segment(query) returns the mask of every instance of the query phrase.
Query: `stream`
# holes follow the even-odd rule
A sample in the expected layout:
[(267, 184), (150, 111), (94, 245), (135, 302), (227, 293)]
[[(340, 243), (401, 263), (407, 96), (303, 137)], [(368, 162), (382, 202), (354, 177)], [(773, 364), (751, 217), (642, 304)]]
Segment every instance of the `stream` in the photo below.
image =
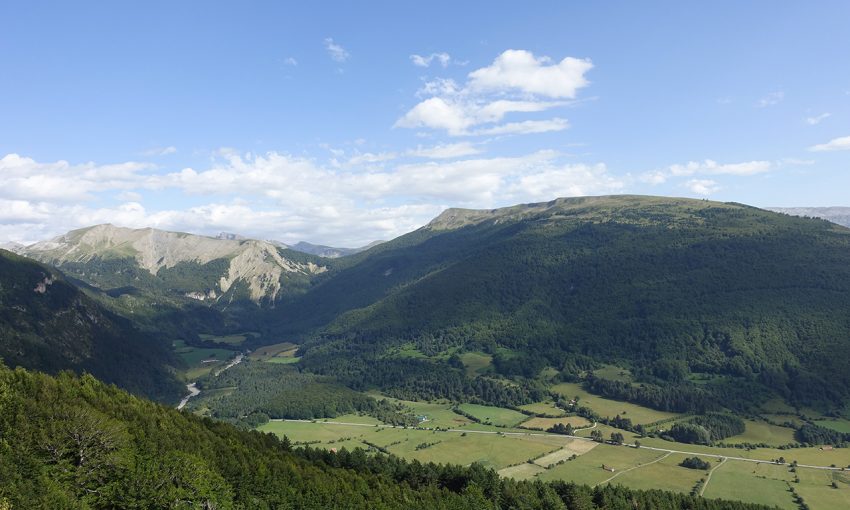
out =
[[(186, 387), (189, 392), (189, 394), (184, 397), (177, 406), (178, 411), (179, 410), (183, 409), (192, 398), (200, 394), (202, 392), (197, 387), (197, 382), (188, 383)], [(216, 377), (226, 370), (240, 363), (244, 359), (244, 354), (240, 353), (225, 366), (214, 373)]]

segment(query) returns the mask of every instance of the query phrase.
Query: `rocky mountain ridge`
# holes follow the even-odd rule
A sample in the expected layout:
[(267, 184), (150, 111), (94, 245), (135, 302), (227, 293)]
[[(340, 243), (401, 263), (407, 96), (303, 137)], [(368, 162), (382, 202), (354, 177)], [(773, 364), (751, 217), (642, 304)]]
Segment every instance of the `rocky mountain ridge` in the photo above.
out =
[[(131, 229), (105, 224), (72, 231), (49, 240), (36, 243), (20, 250), (23, 255), (59, 267), (71, 265), (82, 268), (104, 260), (129, 260), (154, 277), (164, 269), (172, 269), (182, 265), (206, 266), (215, 261), (223, 261), (215, 276), (214, 293), (210, 292), (210, 281), (199, 281), (198, 288), (182, 289), (188, 294), (201, 293), (212, 298), (226, 294), (236, 283), (245, 283), (251, 300), (257, 302), (264, 299), (275, 300), (281, 290), (282, 278), (289, 275), (300, 275), (308, 278), (326, 271), (326, 267), (311, 260), (296, 260), (283, 254), (281, 250), (270, 242), (247, 239), (215, 238), (183, 233), (163, 231), (151, 228)], [(97, 285), (97, 281), (88, 283)]]

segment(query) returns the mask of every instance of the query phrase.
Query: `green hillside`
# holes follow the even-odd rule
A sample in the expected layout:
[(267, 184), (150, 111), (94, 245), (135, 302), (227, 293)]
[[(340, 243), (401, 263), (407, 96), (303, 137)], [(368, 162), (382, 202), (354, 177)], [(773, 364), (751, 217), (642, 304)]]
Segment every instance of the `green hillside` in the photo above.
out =
[(182, 386), (175, 378), (171, 366), (177, 364), (167, 344), (154, 337), (141, 334), (129, 321), (106, 310), (64, 279), (58, 271), (0, 249), (0, 359), (10, 366), (19, 366), (54, 373), (62, 370), (87, 371), (108, 382), (117, 384), (135, 393), (160, 399), (173, 400), (180, 394)]
[(535, 377), (545, 366), (554, 366), (567, 379), (603, 360), (628, 367), (646, 386), (642, 389), (596, 381), (596, 390), (614, 397), (640, 401), (661, 409), (701, 411), (713, 407), (745, 407), (774, 393), (798, 404), (838, 407), (850, 394), (850, 253), (850, 230), (822, 220), (793, 217), (738, 204), (655, 197), (617, 196), (567, 199), (489, 211), (449, 210), (424, 228), (342, 261), (345, 265), (280, 311), (284, 330), (312, 338), (303, 347), (302, 368), (339, 376), (353, 385), (399, 388), (409, 396), (449, 396), (465, 379), (461, 369), (442, 365), (453, 353), (476, 350), (492, 354), (494, 371), (501, 375)]
[(13, 371), (0, 366), (0, 509), (79, 509), (142, 508), (266, 509), (271, 508), (315, 509), (338, 508), (388, 509), (417, 508), (442, 509), (593, 509), (624, 510), (638, 507), (647, 509), (756, 510), (767, 507), (743, 503), (707, 499), (659, 491), (640, 491), (608, 486), (593, 489), (565, 482), (519, 482), (500, 478), (494, 471), (475, 465), (466, 468), (404, 461), (392, 456), (368, 455), (363, 451), (292, 450), (288, 440), (279, 441), (273, 435), (242, 431), (224, 423), (203, 419), (140, 399), (88, 376), (77, 378), (65, 372), (56, 378), (20, 369)]

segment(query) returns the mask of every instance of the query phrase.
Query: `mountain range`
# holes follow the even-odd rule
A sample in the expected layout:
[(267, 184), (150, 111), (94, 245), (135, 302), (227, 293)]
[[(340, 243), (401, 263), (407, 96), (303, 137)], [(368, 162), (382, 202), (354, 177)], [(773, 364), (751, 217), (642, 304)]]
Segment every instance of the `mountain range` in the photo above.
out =
[[(608, 388), (660, 407), (686, 411), (718, 407), (743, 409), (777, 396), (800, 405), (840, 409), (850, 396), (850, 373), (844, 363), (850, 351), (850, 230), (826, 221), (766, 211), (740, 204), (660, 197), (612, 196), (572, 198), (491, 210), (449, 209), (421, 229), (355, 254), (331, 259), (303, 253), (266, 242), (226, 235), (215, 238), (147, 229), (134, 230), (105, 225), (82, 229), (24, 248), (21, 253), (44, 263), (96, 306), (132, 323), (143, 334), (200, 343), (200, 334), (256, 333), (242, 346), (249, 349), (287, 339), (300, 344), (300, 370), (321, 374), (356, 389), (375, 388), (405, 398), (446, 398), (516, 405), (537, 390), (534, 380), (548, 369), (568, 380), (603, 362), (629, 368), (642, 381), (641, 390)], [(492, 372), (485, 376), (466, 373), (455, 358), (466, 351), (492, 356)], [(167, 353), (160, 353), (158, 364), (164, 371), (170, 362)]]

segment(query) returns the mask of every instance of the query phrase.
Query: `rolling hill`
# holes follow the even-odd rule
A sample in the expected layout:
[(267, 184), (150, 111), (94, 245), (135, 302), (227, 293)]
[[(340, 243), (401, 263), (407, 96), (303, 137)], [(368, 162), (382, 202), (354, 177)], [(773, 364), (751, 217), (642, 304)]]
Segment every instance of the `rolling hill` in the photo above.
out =
[[(794, 217), (733, 203), (653, 197), (615, 196), (565, 199), (486, 211), (450, 209), (421, 229), (344, 260), (347, 264), (281, 309), (281, 329), (310, 340), (303, 347), (302, 368), (335, 375), (357, 386), (402, 387), (414, 395), (440, 396), (454, 369), (443, 362), (453, 353), (477, 350), (492, 353), (495, 370), (502, 375), (534, 378), (545, 366), (553, 366), (564, 377), (574, 377), (585, 367), (603, 361), (631, 367), (646, 384), (646, 398), (669, 408), (743, 407), (777, 394), (799, 404), (838, 408), (850, 397), (850, 374), (845, 361), (850, 355), (850, 230), (822, 220)], [(689, 395), (667, 396), (671, 383)]]

